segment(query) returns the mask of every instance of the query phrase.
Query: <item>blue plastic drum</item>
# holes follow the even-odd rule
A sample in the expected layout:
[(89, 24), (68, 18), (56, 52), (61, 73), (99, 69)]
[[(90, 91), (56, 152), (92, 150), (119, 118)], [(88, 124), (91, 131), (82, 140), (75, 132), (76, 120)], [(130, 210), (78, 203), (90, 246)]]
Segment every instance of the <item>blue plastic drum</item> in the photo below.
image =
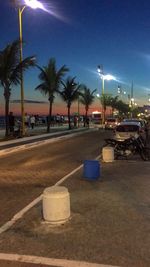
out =
[(84, 178), (86, 178), (90, 180), (98, 180), (96, 179), (100, 178), (100, 165), (99, 161), (95, 160), (85, 160), (84, 163), (84, 174), (83, 172)]

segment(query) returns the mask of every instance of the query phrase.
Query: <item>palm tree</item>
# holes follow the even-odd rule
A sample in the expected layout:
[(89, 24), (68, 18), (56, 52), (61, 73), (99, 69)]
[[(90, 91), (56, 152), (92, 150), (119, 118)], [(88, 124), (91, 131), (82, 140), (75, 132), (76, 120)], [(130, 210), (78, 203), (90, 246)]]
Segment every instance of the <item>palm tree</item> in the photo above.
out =
[(130, 108), (128, 104), (125, 103), (121, 100), (120, 100), (118, 101), (117, 102), (116, 108), (119, 112), (120, 116), (125, 116), (126, 115), (127, 117), (128, 113), (129, 111), (130, 113)]
[(38, 66), (36, 66), (40, 69), (41, 73), (39, 74), (39, 78), (41, 82), (35, 89), (36, 90), (38, 90), (43, 94), (48, 96), (49, 106), (49, 113), (47, 125), (47, 132), (50, 132), (51, 119), (52, 115), (52, 106), (54, 102), (55, 96), (55, 94), (59, 92), (60, 86), (62, 79), (66, 73), (66, 72), (70, 70), (64, 65), (59, 69), (57, 71), (56, 66), (56, 62), (54, 58), (51, 58), (49, 61), (47, 66), (45, 66), (42, 68)]
[(85, 118), (87, 118), (88, 114), (89, 106), (93, 103), (95, 98), (94, 94), (96, 91), (96, 89), (91, 92), (89, 88), (87, 88), (87, 86), (83, 84), (83, 85), (80, 86), (82, 91), (80, 93), (81, 96), (80, 101), (85, 107)]
[(8, 136), (9, 132), (9, 122), (8, 118), (9, 110), (9, 105), (12, 87), (21, 83), (21, 72), (27, 69), (31, 66), (35, 66), (35, 57), (29, 57), (25, 58), (21, 63), (20, 60), (20, 48), (19, 41), (17, 40), (8, 45), (3, 49), (5, 50), (0, 51), (0, 85), (4, 88), (5, 108), (5, 117), (6, 127), (5, 136)]
[(75, 77), (72, 78), (70, 77), (69, 76), (65, 82), (62, 81), (63, 89), (64, 90), (59, 92), (62, 99), (66, 102), (67, 106), (68, 114), (68, 121), (69, 129), (71, 129), (71, 126), (70, 111), (72, 103), (78, 99), (79, 95), (80, 86), (75, 82)]
[(110, 104), (110, 105), (112, 109), (112, 116), (114, 112), (114, 110), (115, 108), (116, 110), (118, 101), (118, 96), (114, 96), (116, 97), (111, 97)]
[(104, 123), (105, 121), (105, 116), (106, 110), (108, 106), (111, 106), (111, 96), (107, 94), (103, 94), (100, 98), (103, 109), (104, 115), (103, 113), (104, 117)]

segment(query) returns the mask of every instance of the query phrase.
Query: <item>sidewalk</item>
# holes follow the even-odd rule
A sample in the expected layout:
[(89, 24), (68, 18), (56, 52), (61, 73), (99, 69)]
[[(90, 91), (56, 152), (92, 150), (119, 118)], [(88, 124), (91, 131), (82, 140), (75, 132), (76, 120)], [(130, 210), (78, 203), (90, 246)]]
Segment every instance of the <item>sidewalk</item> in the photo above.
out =
[[(46, 124), (45, 126), (40, 125), (42, 126), (35, 126), (34, 129), (28, 128), (27, 131), (27, 135), (29, 135), (25, 138), (31, 139), (31, 138), (33, 139), (37, 137), (37, 136), (44, 135), (42, 136), (47, 135), (47, 128)], [(69, 130), (68, 129), (68, 124), (62, 124), (64, 125), (52, 126), (50, 129), (50, 134), (53, 134), (59, 132), (68, 131), (66, 130), (71, 131)], [(0, 144), (1, 146), (1, 142), (6, 142), (8, 144), (9, 141), (17, 140), (20, 138), (15, 138), (11, 140), (5, 141), (1, 141), (4, 139), (5, 135), (5, 129), (0, 129)], [(101, 129), (103, 129), (103, 127), (99, 125), (93, 124), (91, 122), (90, 127), (90, 128)], [(85, 127), (81, 123), (80, 126), (76, 128), (72, 128), (71, 132), (72, 131), (74, 130), (85, 129), (89, 129)]]
[[(45, 126), (35, 126), (34, 129), (28, 128), (26, 131), (28, 136), (26, 136), (31, 138), (33, 135), (34, 137), (39, 135), (46, 134), (47, 132), (47, 127)], [(60, 131), (67, 130), (68, 128), (68, 126), (66, 125), (60, 125), (62, 126), (57, 126), (51, 127), (51, 133)], [(4, 139), (3, 138), (5, 137), (5, 129), (0, 129), (0, 141)], [(13, 137), (15, 138), (11, 140), (17, 140), (18, 138)], [(6, 142), (8, 142), (7, 140)]]

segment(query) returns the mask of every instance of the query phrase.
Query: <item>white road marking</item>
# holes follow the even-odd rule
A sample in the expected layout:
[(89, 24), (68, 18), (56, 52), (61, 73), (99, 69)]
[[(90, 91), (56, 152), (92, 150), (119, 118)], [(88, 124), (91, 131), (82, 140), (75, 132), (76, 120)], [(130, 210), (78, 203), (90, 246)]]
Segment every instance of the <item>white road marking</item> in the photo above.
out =
[(42, 195), (41, 195), (35, 199), (25, 207), (13, 216), (11, 220), (7, 222), (2, 226), (0, 228), (0, 234), (6, 231), (17, 221), (21, 218), (22, 218), (23, 215), (33, 207), (39, 202), (42, 200)]
[(37, 264), (41, 264), (49, 266), (54, 265), (52, 266), (65, 267), (102, 267), (116, 267), (118, 266), (106, 265), (100, 264), (87, 262), (81, 261), (77, 261), (62, 259), (57, 259), (41, 257), (36, 256), (24, 255), (14, 254), (0, 253), (0, 260), (14, 261), (26, 263)]
[[(6, 231), (13, 225), (27, 212), (33, 207), (37, 204), (42, 200), (43, 195), (41, 194), (40, 196), (35, 199), (25, 207), (13, 216), (11, 220), (7, 222), (3, 225), (0, 228), (0, 234), (1, 234)], [(61, 184), (68, 178), (79, 170), (83, 167), (83, 164), (80, 165), (80, 166), (76, 168), (68, 174), (66, 175), (53, 185), (56, 186), (57, 186)], [(94, 160), (97, 160), (101, 157), (99, 156)]]
[(68, 178), (79, 170), (83, 167), (83, 164), (81, 164), (81, 165), (65, 176), (58, 181), (55, 185), (56, 186), (60, 185), (61, 184)]

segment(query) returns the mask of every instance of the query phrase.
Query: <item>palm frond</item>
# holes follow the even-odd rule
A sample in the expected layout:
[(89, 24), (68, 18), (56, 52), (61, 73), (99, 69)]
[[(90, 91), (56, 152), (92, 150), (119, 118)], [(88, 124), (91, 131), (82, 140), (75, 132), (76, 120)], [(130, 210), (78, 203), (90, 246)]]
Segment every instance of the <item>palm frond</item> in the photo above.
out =
[[(40, 72), (39, 77), (40, 81), (41, 81), (46, 84), (47, 95), (54, 98), (54, 95), (59, 92), (62, 79), (68, 69), (64, 64), (57, 72), (56, 63), (56, 62), (55, 58), (50, 58), (47, 66), (45, 66), (42, 68), (38, 66), (37, 67), (39, 68)], [(44, 91), (45, 93), (45, 89), (44, 87)]]
[(43, 95), (47, 95), (48, 88), (47, 87), (45, 83), (42, 83), (38, 85), (35, 89), (35, 90), (39, 90), (42, 94)]
[(62, 98), (67, 104), (67, 106), (71, 106), (72, 102), (73, 102), (78, 99), (79, 93), (79, 89), (78, 85), (75, 81), (75, 78), (77, 77), (69, 77), (65, 80), (67, 81), (62, 81), (63, 89), (64, 90), (60, 92), (61, 99)]

